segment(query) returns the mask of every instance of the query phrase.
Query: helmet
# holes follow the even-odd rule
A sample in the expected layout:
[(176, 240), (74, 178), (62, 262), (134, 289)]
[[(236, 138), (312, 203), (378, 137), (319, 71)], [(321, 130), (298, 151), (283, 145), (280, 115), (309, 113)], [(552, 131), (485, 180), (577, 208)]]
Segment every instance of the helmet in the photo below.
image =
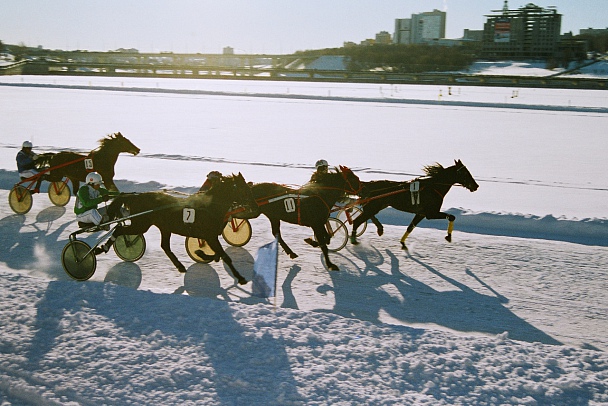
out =
[(315, 163), (315, 167), (317, 168), (322, 167), (328, 167), (328, 162), (322, 158)]
[(86, 178), (86, 183), (92, 185), (101, 185), (102, 181), (102, 177), (96, 172), (92, 172), (88, 174)]
[(218, 171), (212, 171), (208, 173), (207, 178), (210, 179), (217, 179), (222, 177), (222, 174)]
[(32, 148), (33, 146), (33, 144), (29, 141), (24, 141), (22, 145), (22, 148)]

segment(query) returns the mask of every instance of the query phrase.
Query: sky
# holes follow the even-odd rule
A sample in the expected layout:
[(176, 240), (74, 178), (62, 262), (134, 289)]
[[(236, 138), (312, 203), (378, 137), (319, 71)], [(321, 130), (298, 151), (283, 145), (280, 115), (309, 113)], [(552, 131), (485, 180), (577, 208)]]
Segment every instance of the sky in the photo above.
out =
[[(341, 47), (345, 41), (358, 43), (382, 31), (394, 32), (394, 20), (437, 9), (447, 12), (446, 38), (461, 38), (465, 29), (481, 30), (486, 16), (503, 7), (503, 0), (330, 0), (255, 0), (230, 0), (220, 1), (198, 0), (151, 0), (144, 2), (109, 0), (101, 2), (84, 2), (76, 0), (0, 0), (0, 40), (6, 43), (36, 46), (52, 49), (106, 51), (121, 48), (136, 48), (142, 52), (221, 53), (224, 47), (231, 46), (238, 53), (288, 54), (301, 50)], [(581, 28), (608, 28), (608, 2), (604, 0), (547, 0), (533, 2), (542, 7), (555, 6), (562, 16), (562, 31), (577, 34)], [(524, 6), (529, 1), (511, 0), (508, 7), (514, 9)]]

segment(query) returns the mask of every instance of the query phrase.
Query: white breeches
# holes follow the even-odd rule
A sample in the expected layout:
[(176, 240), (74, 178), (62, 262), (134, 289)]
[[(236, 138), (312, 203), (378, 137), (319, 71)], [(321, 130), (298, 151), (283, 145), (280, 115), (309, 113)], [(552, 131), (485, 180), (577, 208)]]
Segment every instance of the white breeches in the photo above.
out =
[(34, 169), (30, 169), (22, 172), (19, 172), (19, 176), (23, 179), (35, 176), (36, 175), (39, 173), (38, 171)]
[(92, 209), (85, 212), (76, 216), (78, 221), (86, 223), (92, 223), (98, 225), (101, 223), (106, 212), (106, 207), (102, 207), (97, 209)]

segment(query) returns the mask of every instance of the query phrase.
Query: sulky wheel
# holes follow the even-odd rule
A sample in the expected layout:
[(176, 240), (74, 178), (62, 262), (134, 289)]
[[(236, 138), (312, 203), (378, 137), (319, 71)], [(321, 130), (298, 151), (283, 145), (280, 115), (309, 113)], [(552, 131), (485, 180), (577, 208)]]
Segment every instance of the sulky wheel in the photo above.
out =
[[(336, 217), (346, 225), (352, 226), (353, 221), (362, 214), (362, 210), (358, 207), (354, 206), (346, 210), (344, 209), (339, 210)], [(367, 221), (358, 226), (356, 237), (360, 237), (366, 230), (367, 226)]]
[(64, 206), (69, 202), (71, 195), (70, 190), (66, 182), (60, 181), (55, 182), (51, 182), (48, 189), (48, 195), (51, 202), (56, 206), (60, 207)]
[(207, 260), (202, 258), (195, 253), (196, 250), (202, 250), (205, 254), (210, 255), (215, 255), (215, 253), (206, 242), (205, 240), (200, 239), (192, 237), (187, 237), (185, 241), (185, 247), (188, 254), (190, 258), (196, 262), (203, 263), (208, 263), (212, 260)]
[(33, 202), (33, 200), (29, 190), (23, 186), (17, 185), (10, 190), (8, 198), (10, 207), (15, 213), (19, 214), (23, 214), (28, 213), (31, 209)]
[(85, 281), (91, 278), (95, 271), (97, 263), (96, 257), (91, 250), (90, 246), (86, 243), (81, 241), (76, 240), (74, 241), (70, 241), (64, 248), (61, 255), (62, 263), (64, 269), (69, 276), (74, 279), (80, 281)]
[(327, 246), (328, 250), (331, 251), (336, 252), (344, 248), (348, 240), (348, 232), (343, 222), (335, 218), (329, 217), (326, 223), (326, 230), (328, 231), (330, 238), (330, 242)]
[(243, 219), (233, 218), (228, 222), (223, 230), (222, 235), (225, 241), (232, 246), (237, 247), (241, 247), (245, 245), (250, 241), (252, 234), (252, 230), (251, 225), (247, 219)]
[(123, 260), (129, 262), (134, 262), (142, 258), (146, 249), (146, 242), (144, 236), (140, 234), (141, 235), (121, 235), (117, 237), (113, 244), (113, 248), (117, 256)]

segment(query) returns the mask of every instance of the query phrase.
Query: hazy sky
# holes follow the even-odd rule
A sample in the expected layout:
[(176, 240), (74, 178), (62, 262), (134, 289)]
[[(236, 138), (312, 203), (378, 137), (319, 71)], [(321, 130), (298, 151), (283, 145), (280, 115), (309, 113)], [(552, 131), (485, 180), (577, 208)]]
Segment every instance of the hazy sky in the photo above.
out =
[[(135, 48), (143, 52), (168, 51), (194, 53), (219, 53), (225, 45), (233, 47), (236, 53), (258, 53), (279, 54), (290, 53), (300, 50), (341, 47), (345, 41), (359, 42), (381, 31), (394, 32), (394, 19), (408, 18), (413, 14), (438, 9), (447, 12), (446, 37), (461, 38), (464, 28), (482, 30), (486, 14), (503, 8), (503, 0), (212, 0), (88, 0), (0, 0), (0, 40), (6, 43), (36, 46), (53, 49), (104, 51), (120, 48)], [(542, 7), (555, 6), (562, 16), (562, 33), (571, 31), (577, 35), (581, 28), (608, 28), (608, 0), (545, 0), (532, 2)], [(509, 0), (509, 8), (516, 9), (530, 2), (525, 0)]]

